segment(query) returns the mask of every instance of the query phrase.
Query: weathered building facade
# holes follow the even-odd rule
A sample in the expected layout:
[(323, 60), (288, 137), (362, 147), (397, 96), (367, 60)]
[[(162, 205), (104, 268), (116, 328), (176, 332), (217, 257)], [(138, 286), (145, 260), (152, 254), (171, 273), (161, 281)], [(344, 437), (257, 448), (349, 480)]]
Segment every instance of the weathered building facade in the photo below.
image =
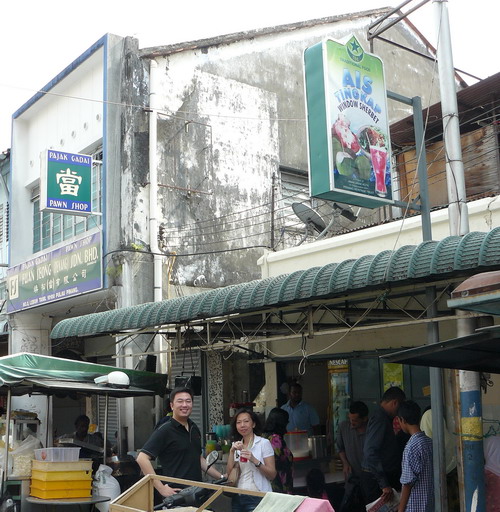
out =
[[(306, 48), (328, 37), (340, 40), (353, 33), (369, 49), (366, 32), (371, 22), (386, 11), (377, 10), (171, 46), (140, 49), (138, 40), (108, 34), (90, 48), (14, 114), (11, 201), (11, 227), (23, 219), (25, 230), (13, 229), (10, 242), (10, 267), (15, 267), (92, 235), (98, 241), (102, 262), (102, 287), (90, 293), (10, 310), (12, 350), (57, 355), (63, 348), (92, 359), (136, 367), (155, 344), (161, 371), (177, 372), (186, 369), (199, 371), (207, 363), (212, 375), (221, 376), (223, 363), (216, 352), (192, 361), (186, 353), (169, 360), (165, 354), (188, 345), (186, 331), (171, 339), (139, 333), (121, 338), (95, 337), (84, 340), (70, 338), (51, 346), (50, 331), (61, 319), (164, 299), (174, 298), (255, 279), (261, 276), (256, 263), (265, 248), (273, 250), (295, 244), (303, 228), (291, 219), (290, 199), (307, 197), (307, 158), (302, 56)], [(40, 153), (51, 150), (93, 155), (93, 199), (91, 216), (85, 217), (40, 211)], [(432, 62), (384, 42), (376, 41), (373, 50), (385, 60), (387, 87), (407, 97), (421, 95), (425, 105), (433, 102), (437, 89), (428, 87), (433, 71)], [(152, 426), (142, 418), (152, 415), (150, 402), (134, 406), (125, 404), (118, 413), (129, 428), (130, 446), (140, 445)], [(401, 45), (425, 53), (429, 51), (426, 43), (413, 27), (403, 21), (390, 29), (385, 36)], [(404, 104), (390, 103), (392, 122), (409, 115)], [(222, 403), (211, 403), (210, 424), (223, 422)], [(238, 393), (251, 385), (247, 374), (230, 377), (241, 381)], [(210, 384), (223, 392), (218, 376)], [(376, 214), (390, 218), (390, 208)], [(241, 398), (227, 395), (227, 401)]]

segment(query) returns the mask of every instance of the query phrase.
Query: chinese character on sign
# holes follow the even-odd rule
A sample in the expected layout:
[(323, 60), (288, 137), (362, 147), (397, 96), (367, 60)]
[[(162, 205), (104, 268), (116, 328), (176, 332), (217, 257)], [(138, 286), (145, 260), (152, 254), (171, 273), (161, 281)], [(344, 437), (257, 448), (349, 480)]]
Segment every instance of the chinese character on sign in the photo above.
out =
[(59, 185), (62, 195), (66, 194), (69, 195), (78, 196), (79, 185), (80, 185), (82, 181), (82, 177), (78, 176), (77, 172), (67, 168), (66, 171), (62, 170), (56, 174), (56, 180)]

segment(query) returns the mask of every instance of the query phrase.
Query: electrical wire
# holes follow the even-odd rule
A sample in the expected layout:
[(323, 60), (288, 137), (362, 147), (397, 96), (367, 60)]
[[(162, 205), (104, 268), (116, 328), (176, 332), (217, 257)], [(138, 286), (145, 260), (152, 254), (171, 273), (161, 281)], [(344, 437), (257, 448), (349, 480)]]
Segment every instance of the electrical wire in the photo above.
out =
[[(254, 215), (248, 216), (243, 219), (244, 225), (239, 219), (238, 226), (226, 227), (221, 230), (217, 223), (218, 219), (205, 220), (201, 223), (193, 223), (188, 225), (184, 225), (181, 229), (169, 228), (170, 237), (171, 241), (182, 238), (183, 235), (188, 235), (192, 229), (202, 229), (204, 223), (205, 228), (210, 227), (215, 231), (206, 231), (202, 234), (207, 235), (226, 233), (233, 231), (239, 230), (243, 227), (249, 230), (263, 224), (267, 224), (268, 220), (266, 219), (261, 222), (250, 222), (250, 220), (266, 216), (270, 213), (266, 211)], [(411, 197), (411, 190), (415, 189), (416, 181), (416, 175), (415, 171), (411, 171), (413, 173), (412, 185), (409, 192), (407, 192), (406, 197)], [(437, 173), (430, 178), (430, 183), (433, 184), (438, 182)], [(234, 217), (241, 212), (232, 212), (224, 217), (227, 219)], [(436, 157), (434, 160), (428, 162), (429, 166), (437, 162), (442, 161), (442, 159)], [(275, 211), (278, 212), (287, 210), (290, 206), (282, 206)], [(254, 234), (257, 236), (270, 233), (270, 231), (261, 232)], [(288, 216), (283, 217), (279, 220), (284, 221), (288, 218), (292, 217), (292, 213)], [(467, 155), (467, 148), (464, 148), (464, 154)], [(242, 211), (250, 211), (255, 210), (250, 208)], [(408, 160), (403, 163), (408, 164), (412, 160)], [(443, 176), (445, 176), (445, 171), (442, 171)], [(481, 158), (477, 155), (476, 159)], [(303, 203), (307, 201), (300, 201)]]

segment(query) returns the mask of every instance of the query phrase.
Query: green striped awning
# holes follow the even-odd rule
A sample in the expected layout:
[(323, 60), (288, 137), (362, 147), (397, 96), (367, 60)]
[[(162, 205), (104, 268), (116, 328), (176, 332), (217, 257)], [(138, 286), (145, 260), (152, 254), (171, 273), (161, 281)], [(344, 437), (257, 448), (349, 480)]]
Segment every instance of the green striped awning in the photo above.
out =
[(500, 267), (500, 227), (487, 232), (472, 232), (464, 236), (451, 236), (439, 241), (426, 241), (418, 245), (404, 246), (394, 251), (386, 250), (374, 255), (369, 255), (278, 276), (212, 290), (195, 295), (139, 305), (62, 320), (52, 329), (51, 338), (63, 338), (73, 336), (91, 336), (184, 323), (199, 319), (208, 319), (233, 314), (275, 309), (284, 306), (330, 298), (352, 292), (360, 292), (363, 288), (378, 287), (388, 284), (417, 281), (421, 282), (452, 275), (457, 273), (468, 274)]

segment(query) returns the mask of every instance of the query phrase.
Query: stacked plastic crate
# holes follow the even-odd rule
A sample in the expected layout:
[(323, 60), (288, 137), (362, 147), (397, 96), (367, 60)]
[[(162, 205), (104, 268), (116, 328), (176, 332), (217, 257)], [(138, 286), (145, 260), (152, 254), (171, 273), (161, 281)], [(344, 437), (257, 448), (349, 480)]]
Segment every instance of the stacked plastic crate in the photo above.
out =
[(80, 448), (68, 448), (48, 448), (35, 450), (35, 459), (32, 464), (32, 473), (30, 491), (31, 496), (44, 499), (85, 498), (91, 497), (92, 487), (92, 460), (78, 460)]

